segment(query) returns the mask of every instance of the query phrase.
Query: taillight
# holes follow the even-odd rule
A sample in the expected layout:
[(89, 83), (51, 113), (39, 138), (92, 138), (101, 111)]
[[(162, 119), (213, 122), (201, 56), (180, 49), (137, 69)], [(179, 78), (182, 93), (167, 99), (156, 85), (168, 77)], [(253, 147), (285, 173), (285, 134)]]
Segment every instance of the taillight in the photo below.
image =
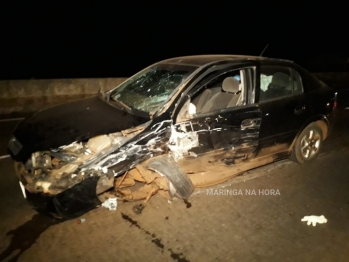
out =
[(334, 110), (337, 106), (337, 101), (334, 101), (333, 108)]

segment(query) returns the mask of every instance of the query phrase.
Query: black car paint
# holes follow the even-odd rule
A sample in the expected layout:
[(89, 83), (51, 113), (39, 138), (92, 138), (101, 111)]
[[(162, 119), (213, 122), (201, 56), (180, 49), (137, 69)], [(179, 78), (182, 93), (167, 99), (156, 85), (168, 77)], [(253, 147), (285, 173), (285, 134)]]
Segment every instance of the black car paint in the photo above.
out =
[[(294, 138), (302, 124), (311, 116), (312, 110), (308, 106), (307, 99), (305, 94), (296, 94), (298, 95), (293, 95), (279, 99), (272, 100), (259, 103), (260, 108), (263, 113), (260, 134), (260, 140), (263, 142), (260, 144), (281, 143), (286, 143), (290, 144)], [(297, 108), (301, 108), (301, 112), (297, 113)]]
[[(333, 110), (335, 93), (333, 89), (320, 82), (312, 75), (303, 68), (293, 63), (281, 62), (274, 62), (266, 61), (264, 62), (259, 62), (256, 70), (258, 76), (260, 76), (260, 65), (288, 67), (298, 72), (301, 76), (304, 92), (261, 102), (259, 102), (260, 92), (259, 88), (256, 89), (256, 101), (259, 105), (262, 112), (262, 121), (259, 140), (260, 141), (259, 150), (278, 144), (283, 144), (290, 147), (300, 132), (310, 123), (318, 120), (322, 120), (326, 122), (328, 130), (332, 130), (334, 122), (331, 114)], [(260, 77), (256, 78), (258, 87), (260, 84)]]
[(223, 149), (222, 155), (222, 159), (232, 158), (234, 154), (240, 155), (241, 154), (251, 157), (252, 153), (256, 151), (258, 145), (259, 131), (259, 124), (249, 128), (243, 128), (242, 125), (243, 120), (250, 119), (254, 119), (258, 124), (261, 121), (261, 112), (258, 107), (253, 105), (240, 108), (231, 108), (198, 116), (190, 120), (191, 124), (186, 128), (190, 131), (198, 131), (199, 145), (198, 147), (194, 147), (190, 150), (199, 156), (212, 151)]
[[(306, 102), (311, 108), (306, 107), (305, 113), (300, 116), (294, 114), (294, 109), (303, 104), (298, 101), (296, 96), (290, 98), (289, 107), (284, 114), (280, 114), (280, 109), (283, 105), (282, 100), (274, 100), (268, 107), (268, 103), (258, 104), (259, 90), (259, 77), (253, 81), (257, 104), (243, 108), (213, 112), (204, 117), (195, 118), (191, 121), (195, 130), (204, 129), (203, 134), (199, 136), (200, 147), (195, 149), (199, 154), (211, 151), (223, 146), (227, 151), (222, 155), (222, 160), (234, 158), (234, 154), (242, 153), (247, 155), (263, 148), (264, 144), (258, 144), (271, 133), (277, 138), (288, 133), (271, 125), (278, 119), (282, 118), (283, 124), (292, 127), (291, 133), (287, 136), (286, 141), (291, 144), (296, 132), (301, 128), (302, 121), (308, 122), (314, 120), (322, 119), (332, 111), (323, 104), (333, 101), (333, 93), (325, 88), (321, 95), (311, 90), (305, 90), (306, 96), (302, 95)], [(40, 150), (46, 150), (76, 141), (82, 141), (97, 135), (116, 132), (142, 124), (149, 120), (144, 118), (135, 116), (114, 108), (98, 97), (94, 97), (53, 108), (38, 113), (32, 118), (22, 123), (13, 134), (23, 144), (24, 150), (12, 158), (18, 161), (25, 162), (31, 153)], [(42, 205), (43, 209), (49, 205), (51, 212), (69, 218), (76, 217), (96, 206), (99, 201), (92, 189), (96, 184), (96, 179), (92, 179), (85, 182), (87, 187), (91, 189), (86, 196), (79, 196), (84, 193), (82, 188), (85, 184), (81, 183), (67, 190), (56, 196), (43, 196), (44, 201), (35, 201), (36, 205)], [(183, 106), (183, 97), (177, 96), (165, 113), (155, 117), (149, 127), (132, 139), (128, 143), (136, 141), (140, 145), (144, 145), (152, 138), (159, 136), (158, 145), (164, 144), (168, 138), (168, 129), (161, 134), (153, 134), (145, 139), (139, 139), (150, 131), (152, 127), (162, 121), (170, 119), (171, 114), (175, 120), (178, 113), (176, 103)], [(120, 162), (112, 168), (118, 173), (125, 171), (150, 156), (149, 151), (145, 150), (139, 155), (135, 155), (126, 161)], [(261, 119), (262, 125), (246, 130), (241, 130), (241, 122), (246, 118), (252, 118)], [(221, 62), (206, 67), (200, 74), (212, 72), (214, 67), (231, 68), (231, 62)], [(268, 122), (265, 117), (266, 112), (279, 113), (269, 124), (263, 124)], [(185, 92), (203, 77), (196, 75), (183, 91)], [(254, 65), (258, 73), (259, 62), (247, 61), (246, 66)], [(281, 62), (273, 63), (273, 64), (297, 67), (292, 64)], [(301, 69), (300, 71), (305, 83), (309, 82), (305, 73)], [(224, 132), (219, 133), (211, 130), (217, 128), (223, 128)], [(30, 199), (37, 198), (37, 194), (27, 193)], [(238, 149), (233, 154), (229, 154), (233, 146)], [(72, 195), (77, 201), (67, 201)], [(237, 112), (241, 113), (239, 117), (232, 114)], [(235, 64), (238, 68), (244, 63)], [(245, 147), (238, 147), (247, 143)], [(313, 116), (307, 119), (312, 112)]]
[(125, 111), (116, 108), (104, 101), (99, 96), (95, 96), (87, 99), (80, 100), (50, 108), (37, 113), (31, 118), (20, 123), (13, 135), (21, 143), (23, 148), (18, 155), (14, 155), (10, 152), (12, 156), (16, 161), (25, 162), (33, 152), (58, 148), (60, 146), (69, 144), (75, 141), (85, 141), (92, 137), (103, 134), (116, 132), (140, 125), (148, 121), (149, 119), (133, 115)]

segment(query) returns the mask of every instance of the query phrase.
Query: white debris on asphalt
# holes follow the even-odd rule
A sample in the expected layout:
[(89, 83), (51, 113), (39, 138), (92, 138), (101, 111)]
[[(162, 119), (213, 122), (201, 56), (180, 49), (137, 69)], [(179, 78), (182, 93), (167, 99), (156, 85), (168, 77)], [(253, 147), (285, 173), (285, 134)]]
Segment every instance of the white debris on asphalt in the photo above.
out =
[(306, 216), (301, 219), (301, 221), (307, 221), (307, 225), (313, 224), (311, 225), (316, 226), (316, 223), (322, 224), (323, 223), (327, 223), (327, 220), (323, 215), (319, 216), (312, 215), (310, 216)]
[(80, 218), (82, 219), (78, 219), (77, 222), (79, 224), (83, 223), (87, 220), (84, 218)]
[(110, 198), (108, 199), (102, 203), (102, 207), (108, 208), (110, 210), (117, 210), (117, 198)]

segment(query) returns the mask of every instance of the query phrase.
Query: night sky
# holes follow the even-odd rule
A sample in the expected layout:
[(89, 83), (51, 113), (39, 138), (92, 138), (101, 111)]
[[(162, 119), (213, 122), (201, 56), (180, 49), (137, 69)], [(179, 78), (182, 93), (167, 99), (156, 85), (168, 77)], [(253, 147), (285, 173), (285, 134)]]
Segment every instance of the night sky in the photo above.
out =
[(243, 6), (240, 1), (194, 1), (154, 1), (147, 3), (113, 1), (114, 5), (70, 5), (60, 2), (52, 5), (27, 3), (28, 4), (14, 4), (0, 7), (1, 15), (1, 65), (0, 79), (111, 77), (122, 77), (129, 76), (152, 63), (171, 57), (198, 54), (232, 54), (259, 55), (265, 46), (269, 45), (263, 56), (290, 59), (312, 71), (326, 70), (331, 71), (345, 70), (344, 63), (349, 56), (349, 43), (347, 39), (349, 31), (349, 6), (338, 1), (332, 1), (323, 6), (314, 1), (302, 2), (301, 6), (295, 2), (281, 1), (288, 4), (277, 5), (262, 1), (245, 1)]

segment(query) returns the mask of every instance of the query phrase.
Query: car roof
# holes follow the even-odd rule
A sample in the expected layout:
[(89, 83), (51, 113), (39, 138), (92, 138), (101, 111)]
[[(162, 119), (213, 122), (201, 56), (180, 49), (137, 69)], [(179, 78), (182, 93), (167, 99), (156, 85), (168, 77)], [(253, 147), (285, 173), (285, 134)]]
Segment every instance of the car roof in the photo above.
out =
[(271, 58), (258, 56), (236, 55), (197, 55), (193, 56), (189, 56), (177, 57), (164, 60), (159, 62), (160, 63), (183, 64), (187, 65), (200, 66), (216, 62), (227, 61), (234, 61), (238, 62), (249, 61), (262, 61), (286, 62), (293, 63), (293, 61), (281, 59)]

